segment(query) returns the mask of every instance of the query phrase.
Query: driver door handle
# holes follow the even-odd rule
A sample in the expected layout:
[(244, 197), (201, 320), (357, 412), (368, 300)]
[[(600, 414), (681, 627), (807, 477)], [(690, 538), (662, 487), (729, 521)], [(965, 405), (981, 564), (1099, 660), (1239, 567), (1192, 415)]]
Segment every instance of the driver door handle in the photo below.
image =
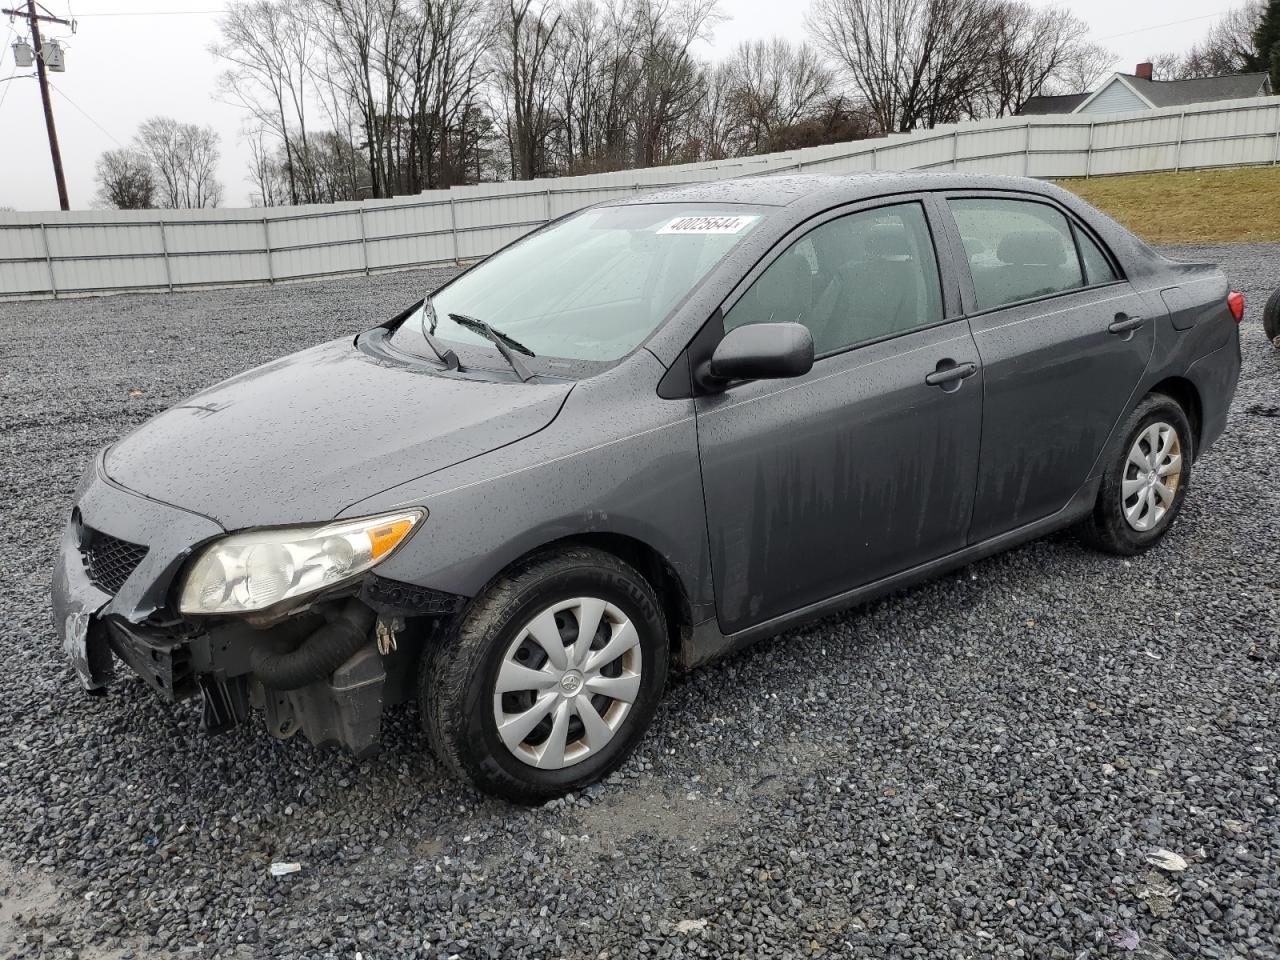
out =
[(1144, 322), (1144, 318), (1139, 316), (1133, 316), (1122, 313), (1117, 313), (1113, 321), (1108, 326), (1108, 331), (1114, 334), (1123, 334), (1137, 329), (1142, 326)]
[(925, 377), (925, 384), (932, 386), (942, 386), (965, 379), (975, 374), (978, 368), (976, 363), (969, 362), (947, 366), (942, 365), (948, 361), (943, 361), (936, 370)]

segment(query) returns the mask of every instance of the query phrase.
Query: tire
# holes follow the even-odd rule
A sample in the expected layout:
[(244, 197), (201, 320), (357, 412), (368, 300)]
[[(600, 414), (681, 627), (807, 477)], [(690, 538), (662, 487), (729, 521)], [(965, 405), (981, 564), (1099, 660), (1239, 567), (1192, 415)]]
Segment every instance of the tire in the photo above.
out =
[(1265, 335), (1270, 342), (1280, 349), (1280, 289), (1276, 289), (1269, 297), (1264, 307), (1263, 314), (1263, 324)]
[[(536, 555), (499, 576), (465, 607), (443, 639), (424, 656), (419, 681), (419, 701), (423, 725), (432, 751), (449, 769), (485, 793), (521, 804), (538, 804), (582, 788), (605, 777), (626, 759), (649, 726), (664, 690), (668, 665), (667, 627), (662, 606), (651, 585), (637, 571), (613, 555), (592, 548), (578, 547)], [(551, 704), (533, 730), (509, 747), (498, 730), (501, 715), (508, 738), (516, 739), (514, 721), (530, 718), (546, 704)], [(590, 619), (599, 610), (599, 626), (584, 643), (577, 643), (579, 623)], [(506, 686), (527, 682), (535, 673), (537, 686), (497, 692), (500, 677)], [(619, 650), (627, 649), (606, 662), (606, 647)], [(558, 655), (553, 645), (557, 639), (565, 644)], [(529, 631), (540, 623), (539, 640)], [(635, 644), (624, 624), (634, 628)], [(619, 698), (594, 691), (608, 690)]]
[[(1132, 556), (1151, 548), (1165, 536), (1178, 515), (1190, 485), (1194, 454), (1192, 433), (1186, 414), (1178, 403), (1164, 394), (1152, 393), (1142, 400), (1129, 416), (1118, 434), (1122, 441), (1109, 452), (1110, 462), (1102, 481), (1092, 514), (1081, 524), (1080, 533), (1088, 544), (1102, 551), (1123, 556)], [(1161, 444), (1168, 443), (1164, 456), (1143, 455), (1157, 436)], [(1155, 486), (1143, 478), (1154, 471), (1161, 487), (1147, 491), (1146, 486)], [(1165, 431), (1167, 427), (1176, 437), (1176, 451)], [(1171, 471), (1174, 456), (1180, 457), (1176, 472)], [(1161, 491), (1173, 490), (1172, 500), (1167, 500)], [(1150, 464), (1159, 464), (1158, 470), (1149, 470)], [(1130, 462), (1131, 451), (1139, 462)], [(1175, 484), (1167, 483), (1170, 476), (1175, 478)]]

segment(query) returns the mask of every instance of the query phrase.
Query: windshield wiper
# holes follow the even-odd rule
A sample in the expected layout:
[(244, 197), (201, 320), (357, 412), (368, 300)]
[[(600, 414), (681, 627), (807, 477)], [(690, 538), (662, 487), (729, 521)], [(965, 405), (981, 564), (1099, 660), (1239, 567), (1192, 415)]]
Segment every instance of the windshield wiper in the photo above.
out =
[(493, 343), (499, 352), (524, 383), (530, 380), (534, 375), (516, 355), (515, 351), (530, 357), (536, 356), (531, 350), (508, 335), (496, 330), (486, 322), (469, 316), (456, 313), (448, 313), (449, 318), (459, 325), (485, 337)]
[[(437, 319), (430, 297), (425, 297), (423, 303), (420, 326), (422, 335), (431, 349), (448, 370), (457, 371), (462, 371), (462, 367), (455, 351), (447, 348), (442, 352), (433, 335), (435, 331)], [(427, 318), (429, 314), (431, 323), (428, 329)]]

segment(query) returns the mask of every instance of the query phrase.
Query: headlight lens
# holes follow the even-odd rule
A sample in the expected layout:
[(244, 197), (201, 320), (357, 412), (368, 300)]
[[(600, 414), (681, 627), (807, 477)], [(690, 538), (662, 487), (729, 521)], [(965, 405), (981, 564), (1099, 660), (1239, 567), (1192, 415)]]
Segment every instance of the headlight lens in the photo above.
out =
[(257, 612), (341, 583), (371, 569), (402, 543), (424, 518), (424, 512), (415, 510), (312, 527), (281, 528), (232, 534), (209, 545), (200, 553), (184, 579), (178, 605), (183, 614), (220, 614)]

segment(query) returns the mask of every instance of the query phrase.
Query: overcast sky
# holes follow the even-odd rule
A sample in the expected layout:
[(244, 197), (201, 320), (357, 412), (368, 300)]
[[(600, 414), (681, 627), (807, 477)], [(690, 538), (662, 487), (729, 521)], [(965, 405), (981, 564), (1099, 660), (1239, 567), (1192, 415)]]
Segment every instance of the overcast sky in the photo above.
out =
[[(240, 109), (215, 99), (221, 65), (206, 49), (215, 36), (220, 0), (44, 0), (50, 10), (79, 20), (76, 35), (57, 27), (48, 33), (65, 41), (67, 72), (52, 75), (53, 103), (72, 209), (93, 206), (95, 159), (102, 150), (128, 143), (140, 121), (157, 114), (214, 126), (222, 138), (221, 178), (225, 188), (224, 206), (247, 206), (249, 189)], [(0, 33), (5, 35), (0, 64), (0, 205), (24, 210), (57, 209), (57, 198), (36, 81), (22, 78), (4, 82), (16, 70), (10, 46), (21, 23), (0, 18)], [(1077, 0), (1065, 4), (1091, 25), (1094, 36), (1117, 54), (1115, 69), (1131, 72), (1136, 63), (1152, 54), (1185, 49), (1199, 38), (1214, 18), (1234, 5), (1228, 0)], [(719, 26), (707, 55), (719, 59), (741, 40), (778, 34), (796, 40), (805, 38), (803, 20), (808, 0), (722, 0), (722, 8), (732, 18)], [(1031, 0), (1038, 5), (1051, 5), (1051, 0)]]

